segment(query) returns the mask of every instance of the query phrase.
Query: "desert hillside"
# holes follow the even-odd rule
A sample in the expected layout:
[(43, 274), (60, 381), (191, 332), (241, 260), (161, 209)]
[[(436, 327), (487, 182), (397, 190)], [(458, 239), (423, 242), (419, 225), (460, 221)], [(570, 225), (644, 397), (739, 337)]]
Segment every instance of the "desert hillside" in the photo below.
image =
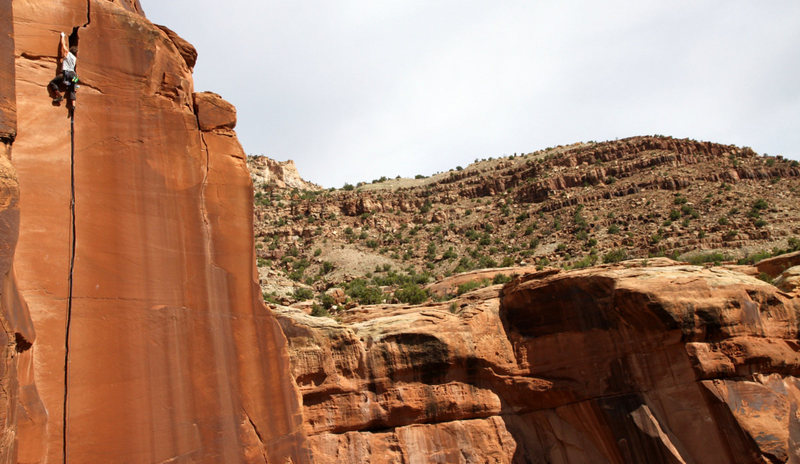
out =
[[(655, 136), (599, 143), (580, 143), (495, 159), (485, 159), (429, 177), (382, 179), (328, 190), (258, 175), (269, 161), (264, 158), (249, 158), (255, 186), (255, 235), (262, 285), (269, 300), (287, 303), (313, 297), (322, 305), (324, 291), (338, 287), (348, 290), (355, 302), (370, 303), (398, 301), (395, 291), (408, 287), (398, 300), (418, 302), (425, 298), (416, 288), (450, 275), (487, 268), (516, 267), (540, 269), (550, 266), (569, 269), (636, 258), (668, 257), (693, 263), (754, 262), (775, 254), (800, 249), (800, 166), (797, 161), (757, 154), (748, 148)], [(288, 179), (300, 177), (294, 168)]]

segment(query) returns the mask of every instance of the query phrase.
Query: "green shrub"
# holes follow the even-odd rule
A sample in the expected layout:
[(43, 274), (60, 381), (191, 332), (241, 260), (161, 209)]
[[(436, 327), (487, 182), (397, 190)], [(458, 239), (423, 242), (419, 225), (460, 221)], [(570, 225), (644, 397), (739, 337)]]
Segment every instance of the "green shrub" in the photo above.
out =
[(478, 259), (478, 267), (481, 268), (493, 268), (497, 267), (497, 262), (491, 258), (487, 256), (480, 256)]
[(413, 283), (405, 284), (401, 289), (395, 291), (395, 297), (400, 301), (407, 304), (420, 304), (428, 299), (428, 292), (417, 285)]
[(573, 269), (582, 269), (594, 265), (597, 261), (597, 256), (594, 254), (589, 254), (580, 260), (575, 262), (569, 267)]
[(294, 281), (299, 282), (303, 280), (305, 268), (300, 268), (294, 270), (288, 274), (288, 278)]
[(465, 257), (462, 257), (457, 265), (452, 272), (456, 273), (460, 273), (469, 271), (475, 268), (475, 263)]
[(265, 302), (275, 304), (280, 304), (280, 302), (277, 296), (273, 293), (262, 292), (262, 296)]
[(327, 294), (323, 294), (321, 297), (321, 303), (324, 309), (330, 309), (335, 305), (335, 301), (334, 299), (331, 295)]
[(335, 265), (331, 262), (327, 261), (322, 262), (321, 270), (322, 274), (326, 274), (329, 273), (335, 269)]
[(432, 207), (432, 204), (430, 200), (426, 200), (420, 210), (421, 213), (425, 214), (431, 211)]
[(738, 260), (736, 264), (743, 265), (747, 264), (752, 265), (762, 260), (774, 256), (770, 252), (762, 250), (752, 255), (747, 255), (743, 258)]
[(363, 279), (355, 279), (349, 283), (346, 293), (351, 297), (357, 300), (361, 305), (378, 304), (384, 301), (384, 295), (380, 288), (368, 285)]
[(330, 314), (326, 308), (315, 303), (312, 305), (311, 316), (318, 317), (326, 317), (330, 316)]
[(355, 187), (352, 185), (348, 183), (345, 183), (343, 187), (343, 190), (348, 191), (350, 191), (354, 189)]
[(509, 275), (501, 274), (496, 274), (492, 280), (492, 284), (495, 285), (501, 284), (505, 284), (513, 280), (514, 277)]
[(683, 205), (681, 208), (681, 214), (684, 216), (689, 216), (695, 219), (699, 218), (699, 214), (692, 206), (688, 205)]
[(315, 296), (311, 289), (299, 287), (300, 288), (296, 288), (293, 294), (294, 299), (298, 301), (303, 301), (311, 299)]
[(476, 289), (488, 286), (490, 283), (489, 279), (482, 279), (484, 280), (466, 282), (466, 283), (459, 285), (457, 290), (457, 294), (460, 295), (464, 294)]
[(703, 253), (694, 255), (687, 258), (688, 262), (693, 265), (700, 265), (708, 263), (713, 263), (716, 265), (720, 264), (722, 261), (726, 261), (730, 259), (729, 257), (719, 252), (712, 252), (708, 253)]
[(612, 224), (612, 225), (608, 227), (608, 233), (611, 234), (618, 234), (620, 231), (620, 227), (616, 224)]
[(729, 224), (729, 220), (725, 217), (723, 216), (718, 219), (718, 224), (721, 225), (727, 225)]
[(615, 249), (604, 255), (603, 256), (603, 263), (609, 264), (610, 263), (616, 263), (627, 259), (627, 253), (625, 249)]
[(672, 209), (669, 214), (669, 218), (671, 221), (675, 221), (679, 219), (681, 216), (681, 212), (678, 210)]

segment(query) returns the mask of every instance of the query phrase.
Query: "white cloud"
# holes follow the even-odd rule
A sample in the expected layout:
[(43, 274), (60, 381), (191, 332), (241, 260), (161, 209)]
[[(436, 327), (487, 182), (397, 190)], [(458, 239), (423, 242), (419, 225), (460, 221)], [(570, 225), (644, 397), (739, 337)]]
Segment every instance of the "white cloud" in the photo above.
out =
[(152, 21), (166, 24), (196, 45), (201, 55), (195, 73), (197, 89), (217, 91), (239, 108), (239, 137), (248, 153), (295, 159), (303, 176), (329, 187), (383, 176), (426, 174), (466, 164), (478, 157), (507, 154), (584, 140), (601, 140), (656, 133), (750, 146), (758, 151), (800, 158), (800, 93), (796, 77), (800, 68), (800, 2), (784, 0), (756, 4), (750, 1), (507, 1), (403, 0), (322, 2), (172, 0), (168, 2), (145, 2), (144, 7)]

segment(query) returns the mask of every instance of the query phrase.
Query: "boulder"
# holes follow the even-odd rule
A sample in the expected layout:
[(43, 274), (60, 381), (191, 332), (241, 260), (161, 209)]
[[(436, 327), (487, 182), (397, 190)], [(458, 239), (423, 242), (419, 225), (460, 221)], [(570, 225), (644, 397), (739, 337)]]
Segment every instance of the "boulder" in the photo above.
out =
[(786, 270), (777, 278), (773, 282), (775, 286), (787, 292), (797, 291), (800, 287), (800, 266), (795, 266)]
[(208, 132), (216, 130), (231, 130), (235, 128), (236, 122), (236, 112), (235, 107), (216, 94), (211, 92), (194, 93), (194, 110), (197, 116), (198, 124), (201, 131)]

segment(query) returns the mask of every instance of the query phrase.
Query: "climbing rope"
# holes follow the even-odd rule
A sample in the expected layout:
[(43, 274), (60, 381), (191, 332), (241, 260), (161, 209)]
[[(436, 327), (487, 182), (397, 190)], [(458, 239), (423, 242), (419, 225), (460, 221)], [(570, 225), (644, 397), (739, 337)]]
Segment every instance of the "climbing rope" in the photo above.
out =
[(69, 346), (72, 311), (73, 289), (73, 274), (75, 261), (76, 239), (75, 202), (75, 173), (74, 108), (70, 108), (70, 142), (71, 146), (70, 161), (71, 170), (70, 173), (70, 185), (71, 189), (70, 204), (71, 232), (70, 259), (68, 281), (68, 297), (66, 321), (65, 340), (64, 379), (64, 391), (62, 425), (62, 446), (63, 462), (67, 464), (67, 427), (68, 405), (69, 369)]

